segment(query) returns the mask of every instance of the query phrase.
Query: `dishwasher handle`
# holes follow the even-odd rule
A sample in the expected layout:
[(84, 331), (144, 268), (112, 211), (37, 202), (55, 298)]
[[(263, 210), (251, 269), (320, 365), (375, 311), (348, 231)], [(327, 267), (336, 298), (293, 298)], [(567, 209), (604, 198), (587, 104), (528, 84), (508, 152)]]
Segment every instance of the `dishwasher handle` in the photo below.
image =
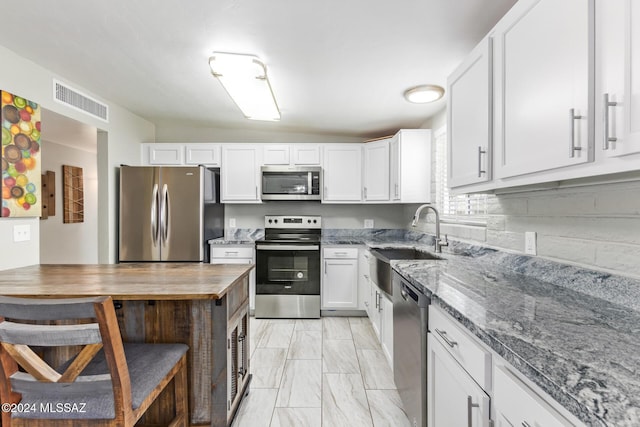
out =
[(401, 291), (401, 295), (404, 300), (407, 301), (410, 299), (414, 301), (417, 304), (419, 300), (419, 296), (411, 289), (403, 283), (402, 284)]

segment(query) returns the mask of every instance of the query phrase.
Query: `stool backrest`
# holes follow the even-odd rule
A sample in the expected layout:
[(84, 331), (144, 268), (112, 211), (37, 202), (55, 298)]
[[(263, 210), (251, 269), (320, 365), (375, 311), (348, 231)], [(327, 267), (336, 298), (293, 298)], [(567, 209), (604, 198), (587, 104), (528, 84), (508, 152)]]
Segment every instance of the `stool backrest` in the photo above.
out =
[[(63, 395), (84, 397), (113, 390), (115, 419), (124, 418), (126, 412), (131, 410), (131, 386), (121, 337), (111, 297), (52, 299), (19, 298), (0, 296), (0, 380), (0, 398), (3, 403), (18, 403), (22, 393), (34, 393), (53, 396)], [(31, 347), (65, 347), (84, 346), (66, 366), (63, 372), (59, 372), (41, 358)], [(82, 372), (102, 348), (109, 370), (108, 374), (82, 376)], [(2, 416), (3, 425), (9, 425), (11, 414), (3, 411)], [(82, 323), (69, 324), (73, 319)]]

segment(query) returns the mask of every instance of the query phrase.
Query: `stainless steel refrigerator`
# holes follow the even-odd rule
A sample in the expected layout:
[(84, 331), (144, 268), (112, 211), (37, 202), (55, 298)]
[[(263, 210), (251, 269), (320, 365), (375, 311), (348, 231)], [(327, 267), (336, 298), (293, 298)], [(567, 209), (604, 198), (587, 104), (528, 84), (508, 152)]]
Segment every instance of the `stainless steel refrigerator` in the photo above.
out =
[(119, 262), (172, 261), (208, 262), (209, 258), (207, 241), (213, 238), (222, 237), (224, 230), (224, 207), (220, 202), (219, 170), (209, 169), (202, 166), (194, 167), (171, 167), (121, 166), (120, 172), (119, 225)]

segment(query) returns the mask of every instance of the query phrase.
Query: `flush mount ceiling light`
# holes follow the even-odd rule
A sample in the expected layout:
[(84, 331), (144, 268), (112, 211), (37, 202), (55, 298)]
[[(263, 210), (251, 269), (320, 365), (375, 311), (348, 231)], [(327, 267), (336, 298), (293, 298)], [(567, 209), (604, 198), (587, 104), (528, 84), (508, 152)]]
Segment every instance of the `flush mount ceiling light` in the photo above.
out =
[(266, 66), (259, 58), (253, 55), (214, 52), (209, 59), (209, 65), (212, 73), (220, 82), (226, 91), (242, 112), (246, 118), (254, 120), (275, 121), (280, 120), (280, 113), (268, 79)]
[(421, 85), (409, 89), (404, 92), (404, 96), (407, 101), (414, 103), (428, 103), (433, 102), (441, 98), (444, 94), (444, 90), (442, 87), (435, 85)]

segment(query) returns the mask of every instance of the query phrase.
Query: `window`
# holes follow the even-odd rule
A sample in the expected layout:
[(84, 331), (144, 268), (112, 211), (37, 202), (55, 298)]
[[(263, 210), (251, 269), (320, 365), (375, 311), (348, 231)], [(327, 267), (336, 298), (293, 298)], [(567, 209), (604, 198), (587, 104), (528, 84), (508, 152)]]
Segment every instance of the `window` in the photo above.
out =
[(436, 204), (440, 210), (442, 214), (443, 221), (450, 222), (468, 223), (479, 225), (486, 224), (487, 204), (487, 195), (461, 195), (455, 196), (451, 195), (447, 183), (448, 152), (446, 127), (442, 127), (434, 132), (434, 141), (436, 150), (435, 157)]

